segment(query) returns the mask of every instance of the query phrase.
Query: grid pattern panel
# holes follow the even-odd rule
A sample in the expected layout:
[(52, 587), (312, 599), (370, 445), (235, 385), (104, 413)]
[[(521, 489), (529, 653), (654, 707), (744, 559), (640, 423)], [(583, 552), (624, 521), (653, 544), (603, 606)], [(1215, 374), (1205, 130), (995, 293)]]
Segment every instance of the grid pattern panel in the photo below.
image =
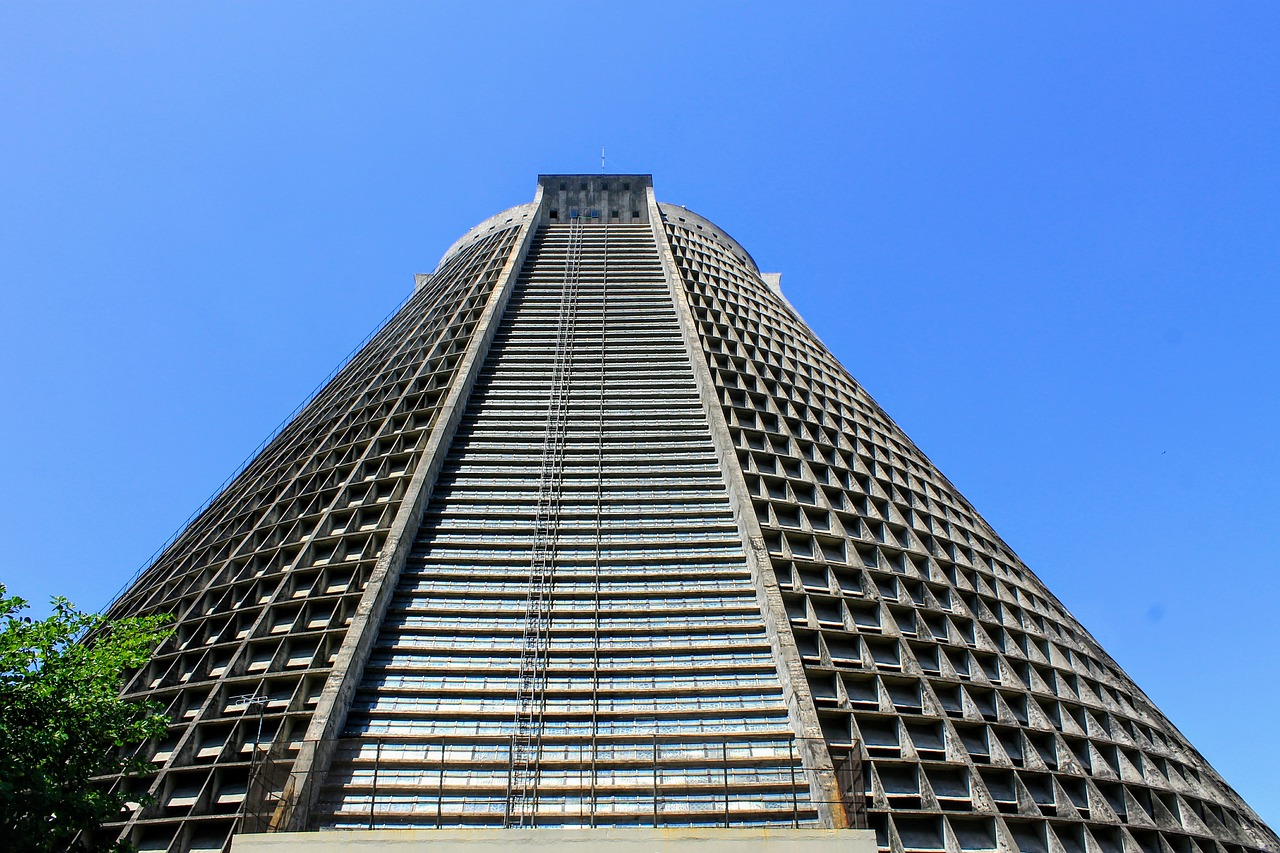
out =
[(477, 240), (455, 253), (313, 400), (212, 503), (110, 609), (111, 616), (161, 612), (176, 615), (176, 634), (127, 684), (125, 695), (163, 703), (173, 721), (166, 738), (140, 748), (157, 769), (149, 778), (101, 781), (152, 792), (158, 803), (130, 814), (119, 830), (145, 850), (223, 850), (246, 799), (252, 762), (266, 752), (287, 761), (301, 738), (360, 597), (480, 315), (520, 234), (518, 222)]
[(662, 205), (664, 224), (779, 583), (830, 746), (858, 745), (865, 759), (868, 808), (882, 848), (913, 851), (1002, 849), (1163, 853), (1209, 851), (1280, 850), (1276, 837), (1058, 602), (760, 277), (747, 253), (709, 222), (680, 208)]
[[(580, 229), (581, 249), (576, 272), (567, 275), (574, 224), (545, 226), (528, 259), (477, 385), (368, 666), (320, 805), (322, 827), (513, 825), (511, 748), (516, 721), (539, 501), (559, 331), (571, 324), (566, 432), (557, 478), (548, 652), (540, 683), (535, 795), (528, 825), (580, 826), (811, 823), (817, 818), (793, 744), (781, 690), (696, 385), (649, 226), (589, 225)], [(562, 309), (568, 280), (577, 283), (572, 312)]]

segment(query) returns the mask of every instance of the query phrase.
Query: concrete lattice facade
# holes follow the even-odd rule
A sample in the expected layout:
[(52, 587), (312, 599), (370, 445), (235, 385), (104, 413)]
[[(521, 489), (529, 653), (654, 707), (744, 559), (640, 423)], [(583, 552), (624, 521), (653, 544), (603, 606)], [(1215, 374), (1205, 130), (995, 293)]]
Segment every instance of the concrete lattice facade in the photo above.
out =
[(395, 317), (115, 603), (110, 614), (174, 612), (178, 631), (125, 692), (165, 703), (174, 720), (167, 739), (143, 747), (155, 774), (123, 783), (157, 798), (115, 828), (146, 850), (225, 850), (234, 832), (461, 827), (873, 827), (883, 850), (1201, 853), (1280, 851), (1280, 842), (837, 362), (736, 242), (696, 213), (656, 202), (648, 176), (543, 176), (535, 201), (495, 216), (461, 238)]

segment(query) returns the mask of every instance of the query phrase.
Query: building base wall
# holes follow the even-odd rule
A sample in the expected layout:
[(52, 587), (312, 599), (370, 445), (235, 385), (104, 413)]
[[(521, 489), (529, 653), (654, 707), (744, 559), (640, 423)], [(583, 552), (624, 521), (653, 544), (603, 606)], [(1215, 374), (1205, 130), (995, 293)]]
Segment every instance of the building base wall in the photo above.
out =
[(345, 830), (297, 833), (273, 833), (236, 835), (230, 853), (344, 853), (355, 851), (398, 853), (427, 850), (433, 853), (506, 853), (510, 851), (581, 851), (607, 850), (616, 853), (799, 853), (877, 853), (875, 834), (869, 830), (749, 828), (671, 828), (571, 829), (437, 829)]

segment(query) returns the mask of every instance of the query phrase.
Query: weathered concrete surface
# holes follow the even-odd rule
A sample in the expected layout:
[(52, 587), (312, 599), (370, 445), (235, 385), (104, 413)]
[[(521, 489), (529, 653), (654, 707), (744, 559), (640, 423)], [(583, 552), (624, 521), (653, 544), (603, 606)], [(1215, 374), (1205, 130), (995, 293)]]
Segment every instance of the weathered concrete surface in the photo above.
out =
[[(451, 391), (445, 400), (384, 545), (383, 553), (370, 577), (303, 740), (271, 825), (292, 830), (306, 827), (360, 679), (430, 497), (476, 381), (535, 233), (530, 215), (541, 204), (543, 196), (540, 188), (531, 208), (511, 208), (509, 220), (522, 219), (520, 240), (505, 264), (473, 334), (469, 347), (459, 366)], [(478, 228), (498, 219), (493, 216)]]
[(336, 853), (353, 850), (405, 853), (421, 850), (436, 853), (501, 853), (514, 850), (607, 851), (614, 853), (838, 853), (876, 853), (875, 834), (869, 830), (796, 829), (786, 828), (671, 828), (579, 829), (442, 829), (360, 830), (305, 833), (271, 833), (234, 836), (231, 853), (283, 853), (296, 850), (302, 853)]
[(571, 215), (581, 216), (585, 223), (644, 224), (649, 221), (647, 194), (652, 185), (651, 174), (611, 174), (607, 175), (539, 175), (538, 188), (545, 202), (539, 212), (539, 222), (544, 223), (569, 221)]
[[(492, 216), (470, 229), (450, 246), (442, 256), (437, 265), (437, 270), (455, 253), (496, 230), (513, 225), (518, 221), (528, 219), (536, 214), (540, 206), (541, 194), (536, 194), (535, 201), (511, 207)], [(430, 279), (431, 274), (416, 274), (415, 285), (420, 286)]]
[[(650, 210), (650, 218), (664, 273), (680, 318), (681, 331), (696, 377), (735, 517), (746, 548), (748, 566), (754, 580), (766, 629), (811, 791), (811, 800), (817, 805), (822, 825), (844, 830), (850, 825), (850, 818), (838, 786), (834, 768), (784, 603), (731, 435), (688, 302), (687, 294), (662, 224), (662, 212), (651, 187), (647, 199)], [(695, 216), (682, 208), (677, 215)]]

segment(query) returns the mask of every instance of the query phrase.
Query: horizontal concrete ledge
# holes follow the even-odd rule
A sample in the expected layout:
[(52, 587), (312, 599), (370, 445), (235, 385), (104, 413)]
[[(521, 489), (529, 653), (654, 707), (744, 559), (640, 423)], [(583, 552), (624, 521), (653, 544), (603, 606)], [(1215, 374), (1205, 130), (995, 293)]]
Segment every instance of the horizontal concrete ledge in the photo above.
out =
[(515, 850), (522, 851), (571, 849), (583, 852), (600, 849), (625, 853), (795, 853), (876, 853), (875, 833), (867, 830), (796, 829), (782, 828), (671, 828), (525, 829), (420, 829), (356, 830), (238, 835), (233, 838), (232, 853), (338, 853), (352, 850), (406, 853), (419, 850), (434, 853), (499, 853)]

